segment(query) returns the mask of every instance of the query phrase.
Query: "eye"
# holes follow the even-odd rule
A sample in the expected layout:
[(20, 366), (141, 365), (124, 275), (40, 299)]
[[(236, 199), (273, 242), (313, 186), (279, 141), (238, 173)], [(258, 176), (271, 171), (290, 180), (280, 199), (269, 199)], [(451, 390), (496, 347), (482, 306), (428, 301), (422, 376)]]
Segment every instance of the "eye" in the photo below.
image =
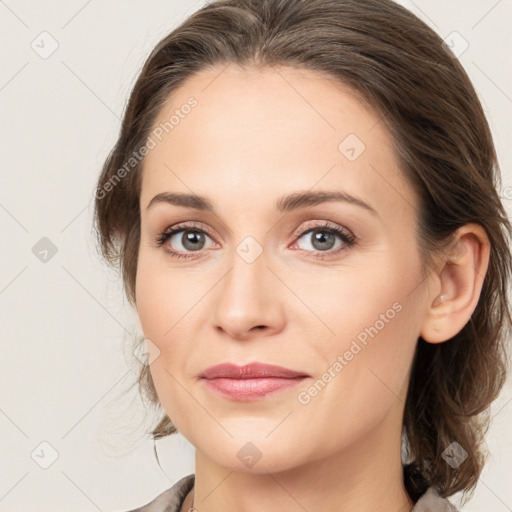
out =
[(190, 253), (202, 251), (205, 247), (207, 238), (211, 239), (209, 235), (203, 230), (194, 225), (186, 224), (181, 224), (168, 229), (158, 235), (155, 241), (158, 247), (162, 246), (169, 240), (169, 244), (166, 245), (166, 249), (173, 257), (180, 258), (185, 258), (196, 257), (192, 254), (185, 254), (188, 252)]
[[(356, 237), (350, 232), (344, 228), (324, 222), (320, 225), (313, 225), (308, 229), (298, 231), (293, 235), (298, 239), (295, 244), (303, 238), (308, 242), (305, 247), (298, 247), (302, 251), (312, 254), (314, 258), (323, 259), (329, 256), (333, 256), (352, 247), (356, 244)], [(199, 253), (207, 248), (207, 239), (211, 239), (207, 232), (194, 224), (185, 223), (174, 226), (157, 235), (155, 242), (157, 247), (165, 246), (165, 250), (174, 258), (194, 258), (200, 256), (192, 254), (195, 252)], [(336, 239), (341, 241), (336, 248)], [(213, 241), (211, 245), (217, 245)]]
[[(313, 252), (312, 256), (323, 260), (327, 256), (332, 256), (337, 254), (354, 246), (356, 242), (355, 236), (346, 229), (327, 223), (314, 226), (309, 229), (303, 230), (295, 234), (299, 239), (304, 238), (307, 242), (304, 247), (299, 247), (299, 249), (309, 252)], [(336, 239), (341, 240), (341, 242), (336, 248)]]

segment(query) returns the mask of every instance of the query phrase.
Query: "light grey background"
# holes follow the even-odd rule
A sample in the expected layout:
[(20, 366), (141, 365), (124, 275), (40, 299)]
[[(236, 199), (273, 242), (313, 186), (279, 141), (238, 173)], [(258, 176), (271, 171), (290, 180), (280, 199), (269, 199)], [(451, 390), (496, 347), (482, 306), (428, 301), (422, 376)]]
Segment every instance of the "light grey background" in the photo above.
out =
[[(139, 322), (122, 297), (120, 278), (101, 264), (91, 232), (94, 187), (103, 161), (115, 141), (123, 108), (137, 73), (155, 43), (204, 2), (186, 0), (107, 0), (46, 1), (0, 0), (1, 65), (0, 69), (1, 169), (0, 208), (1, 232), (0, 319), (2, 348), (0, 362), (0, 512), (106, 511), (126, 510), (147, 502), (182, 477), (194, 471), (192, 446), (180, 434), (156, 442), (163, 472), (153, 456), (153, 443), (140, 434), (151, 422), (137, 400), (137, 390), (120, 395), (134, 381), (133, 356), (125, 347), (132, 337), (141, 332)], [(509, 213), (512, 205), (512, 185), (510, 137), (512, 110), (511, 22), (512, 4), (511, 0), (418, 0), (402, 2), (444, 37), (450, 36), (460, 51), (466, 42), (470, 45), (460, 56), (484, 104), (495, 137), (503, 173), (503, 197)], [(493, 407), (494, 421), (486, 439), (491, 455), (474, 497), (464, 511), (512, 511), (512, 400), (512, 379)], [(58, 251), (43, 262), (34, 253), (46, 236)], [(52, 450), (59, 456), (46, 470), (40, 466), (51, 462)], [(59, 45), (51, 56), (52, 45)]]

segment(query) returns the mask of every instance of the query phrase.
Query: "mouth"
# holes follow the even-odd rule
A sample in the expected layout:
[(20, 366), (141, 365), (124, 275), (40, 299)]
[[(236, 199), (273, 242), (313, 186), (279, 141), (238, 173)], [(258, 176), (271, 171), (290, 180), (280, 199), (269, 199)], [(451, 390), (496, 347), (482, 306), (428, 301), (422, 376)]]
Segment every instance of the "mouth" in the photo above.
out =
[(295, 387), (311, 376), (307, 373), (278, 366), (260, 363), (256, 362), (242, 366), (225, 363), (208, 368), (200, 374), (200, 378), (204, 382), (207, 389), (216, 394), (232, 400), (245, 401), (259, 400), (269, 395)]

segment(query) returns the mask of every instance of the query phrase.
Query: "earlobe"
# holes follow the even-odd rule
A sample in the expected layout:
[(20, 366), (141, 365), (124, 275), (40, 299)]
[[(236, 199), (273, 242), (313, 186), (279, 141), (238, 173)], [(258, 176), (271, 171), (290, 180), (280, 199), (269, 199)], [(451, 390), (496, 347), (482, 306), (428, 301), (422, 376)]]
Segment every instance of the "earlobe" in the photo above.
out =
[(468, 322), (476, 307), (482, 288), (489, 261), (490, 245), (487, 235), (483, 227), (477, 224), (466, 224), (458, 230), (454, 243), (448, 252), (444, 254), (440, 268), (436, 272), (437, 285), (428, 296), (428, 301), (420, 336), (429, 343), (440, 343), (448, 340), (458, 334)]

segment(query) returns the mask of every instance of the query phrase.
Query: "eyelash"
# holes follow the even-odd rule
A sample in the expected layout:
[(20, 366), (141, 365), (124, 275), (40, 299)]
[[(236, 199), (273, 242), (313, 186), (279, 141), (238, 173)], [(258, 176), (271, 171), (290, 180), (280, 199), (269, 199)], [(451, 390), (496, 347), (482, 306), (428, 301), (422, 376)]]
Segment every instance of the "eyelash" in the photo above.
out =
[[(308, 233), (315, 231), (326, 232), (331, 234), (338, 235), (345, 245), (333, 251), (322, 251), (314, 253), (313, 257), (324, 260), (326, 255), (331, 256), (335, 255), (342, 251), (352, 248), (356, 243), (356, 237), (342, 229), (326, 223), (325, 224), (311, 227), (294, 233), (294, 237), (298, 239)], [(211, 237), (209, 233), (193, 224), (185, 223), (173, 227), (158, 234), (155, 240), (156, 247), (162, 247), (174, 234), (185, 231), (194, 231), (206, 234)], [(166, 251), (174, 258), (192, 258), (197, 257), (190, 254), (184, 254), (166, 247)], [(196, 253), (201, 251), (192, 251)]]

